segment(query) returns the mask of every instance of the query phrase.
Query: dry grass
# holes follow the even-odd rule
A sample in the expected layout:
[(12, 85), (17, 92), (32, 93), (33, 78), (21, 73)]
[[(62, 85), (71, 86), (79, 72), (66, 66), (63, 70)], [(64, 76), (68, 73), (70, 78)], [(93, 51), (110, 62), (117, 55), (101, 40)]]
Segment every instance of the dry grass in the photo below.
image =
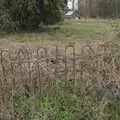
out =
[(16, 49), (0, 50), (1, 54), (0, 55), (1, 55), (0, 60), (1, 58), (0, 67), (0, 85), (1, 85), (0, 89), (0, 93), (1, 99), (0, 97), (2, 108), (3, 110), (3, 107), (7, 110), (8, 101), (11, 95), (14, 96), (18, 91), (25, 90), (25, 95), (30, 96), (35, 95), (35, 96), (39, 94), (43, 96), (46, 94), (53, 94), (54, 90), (54, 88), (56, 85), (58, 80), (72, 81), (75, 85), (77, 85), (79, 80), (82, 81), (86, 81), (90, 82), (91, 86), (93, 86), (100, 90), (108, 90), (107, 99), (108, 99), (112, 96), (120, 99), (120, 74), (119, 76), (120, 70), (120, 44), (118, 44), (118, 42), (107, 41), (95, 42), (91, 42), (82, 43), (80, 48), (78, 50), (78, 46), (71, 44), (65, 47), (47, 47), (39, 46), (31, 48), (22, 47), (21, 49)]

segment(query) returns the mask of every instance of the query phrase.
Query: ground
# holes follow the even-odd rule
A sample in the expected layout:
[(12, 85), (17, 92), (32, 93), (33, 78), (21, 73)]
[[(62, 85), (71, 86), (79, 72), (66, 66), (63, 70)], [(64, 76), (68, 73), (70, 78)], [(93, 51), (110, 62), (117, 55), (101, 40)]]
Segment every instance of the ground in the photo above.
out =
[(72, 20), (70, 21), (65, 21), (64, 23), (57, 25), (56, 24), (57, 29), (51, 30), (47, 32), (29, 32), (17, 33), (3, 34), (0, 35), (0, 44), (3, 45), (8, 45), (6, 46), (13, 44), (13, 45), (27, 43), (31, 44), (29, 43), (35, 44), (33, 43), (46, 45), (50, 44), (52, 45), (59, 44), (67, 44), (70, 42), (78, 42), (90, 40), (100, 40), (107, 39), (108, 37), (111, 33), (113, 29), (113, 26), (114, 22), (118, 23), (118, 20), (115, 21), (111, 20), (76, 20)]

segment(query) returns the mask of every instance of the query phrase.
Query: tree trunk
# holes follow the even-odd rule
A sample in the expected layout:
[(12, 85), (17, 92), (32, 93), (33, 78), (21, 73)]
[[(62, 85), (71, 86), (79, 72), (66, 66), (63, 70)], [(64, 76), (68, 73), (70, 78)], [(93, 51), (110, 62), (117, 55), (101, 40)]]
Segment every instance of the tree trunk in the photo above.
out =
[(40, 13), (41, 21), (45, 22), (43, 21), (45, 21), (44, 14), (45, 14), (44, 11), (44, 0), (38, 0), (39, 9)]

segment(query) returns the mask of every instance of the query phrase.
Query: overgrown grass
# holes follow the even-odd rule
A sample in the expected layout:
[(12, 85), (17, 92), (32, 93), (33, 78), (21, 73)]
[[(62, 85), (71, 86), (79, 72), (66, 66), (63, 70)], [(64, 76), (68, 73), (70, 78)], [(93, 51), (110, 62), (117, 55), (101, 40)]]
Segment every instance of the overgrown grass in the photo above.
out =
[[(112, 95), (112, 99), (108, 99), (107, 92), (102, 93), (102, 90), (96, 89), (93, 83), (93, 85), (87, 81), (82, 82), (78, 81), (76, 87), (73, 83), (67, 82), (68, 83), (60, 82), (59, 83), (54, 90), (54, 94), (49, 95), (45, 96), (42, 98), (39, 96), (32, 96), (28, 98), (24, 96), (23, 92), (20, 92), (15, 95), (13, 99), (14, 99), (14, 111), (21, 117), (18, 119), (25, 120), (119, 120), (120, 118), (120, 103), (119, 99), (113, 97)], [(11, 103), (10, 101), (10, 105), (12, 105)]]
[[(55, 87), (52, 91), (52, 93), (47, 95), (41, 96), (41, 94), (34, 94), (30, 93), (30, 95), (26, 97), (26, 90), (20, 90), (15, 93), (13, 97), (10, 98), (9, 105), (9, 112), (17, 113), (19, 120), (120, 120), (120, 104), (119, 73), (120, 67), (119, 61), (120, 57), (119, 53), (119, 41), (115, 42), (116, 41), (109, 41), (102, 45), (92, 46), (88, 43), (86, 52), (83, 52), (81, 56), (83, 55), (83, 61), (81, 64), (83, 67), (83, 69), (79, 69), (86, 75), (86, 79), (82, 79), (76, 80), (77, 85), (69, 81), (68, 82), (57, 80)], [(10, 36), (19, 42), (25, 43), (28, 42), (36, 43), (37, 42), (45, 44), (51, 43), (54, 44), (58, 43), (58, 41), (62, 43), (68, 43), (68, 41), (75, 41), (91, 39), (99, 39), (104, 38), (105, 35), (114, 28), (116, 33), (120, 31), (115, 27), (118, 23), (115, 22), (112, 27), (111, 23), (90, 23), (68, 22), (64, 24), (58, 29), (44, 33), (24, 33), (12, 35)], [(98, 85), (93, 85), (98, 83), (95, 82), (98, 81), (102, 84), (106, 84), (101, 87)], [(100, 46), (104, 48), (95, 50)], [(113, 87), (109, 87), (112, 83)], [(19, 81), (19, 77), (17, 80)], [(88, 49), (88, 54), (87, 52)]]

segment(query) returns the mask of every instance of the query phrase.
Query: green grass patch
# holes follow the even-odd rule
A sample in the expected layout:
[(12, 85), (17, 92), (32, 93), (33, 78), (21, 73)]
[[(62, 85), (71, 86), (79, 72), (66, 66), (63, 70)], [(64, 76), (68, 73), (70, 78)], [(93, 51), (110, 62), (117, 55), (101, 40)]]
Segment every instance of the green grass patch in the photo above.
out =
[[(21, 120), (69, 120), (119, 120), (120, 118), (120, 102), (118, 98), (115, 98), (115, 96), (111, 96), (111, 98), (109, 98), (110, 90), (108, 95), (107, 90), (95, 88), (95, 87), (91, 82), (85, 81), (78, 81), (77, 85), (76, 86), (72, 83), (68, 82), (69, 83), (64, 83), (63, 81), (58, 83), (54, 90), (54, 94), (50, 94), (43, 97), (43, 98), (39, 96), (32, 96), (28, 99), (21, 91), (14, 96), (12, 100), (15, 100), (11, 102), (14, 103), (14, 111), (18, 113), (20, 117)], [(10, 101), (10, 105), (12, 105), (11, 103)]]
[(98, 23), (84, 22), (80, 22), (72, 21), (70, 22), (66, 22), (61, 25), (57, 26), (60, 27), (57, 29), (45, 32), (37, 32), (23, 33), (12, 35), (12, 36), (17, 42), (26, 43), (30, 42), (32, 43), (36, 43), (38, 42), (43, 44), (47, 44), (51, 43), (54, 44), (63, 43), (67, 43), (71, 41), (74, 42), (84, 40), (94, 40), (99, 39), (99, 40), (103, 38), (108, 32), (108, 31), (112, 30), (111, 24), (109, 22), (107, 23), (102, 22)]

